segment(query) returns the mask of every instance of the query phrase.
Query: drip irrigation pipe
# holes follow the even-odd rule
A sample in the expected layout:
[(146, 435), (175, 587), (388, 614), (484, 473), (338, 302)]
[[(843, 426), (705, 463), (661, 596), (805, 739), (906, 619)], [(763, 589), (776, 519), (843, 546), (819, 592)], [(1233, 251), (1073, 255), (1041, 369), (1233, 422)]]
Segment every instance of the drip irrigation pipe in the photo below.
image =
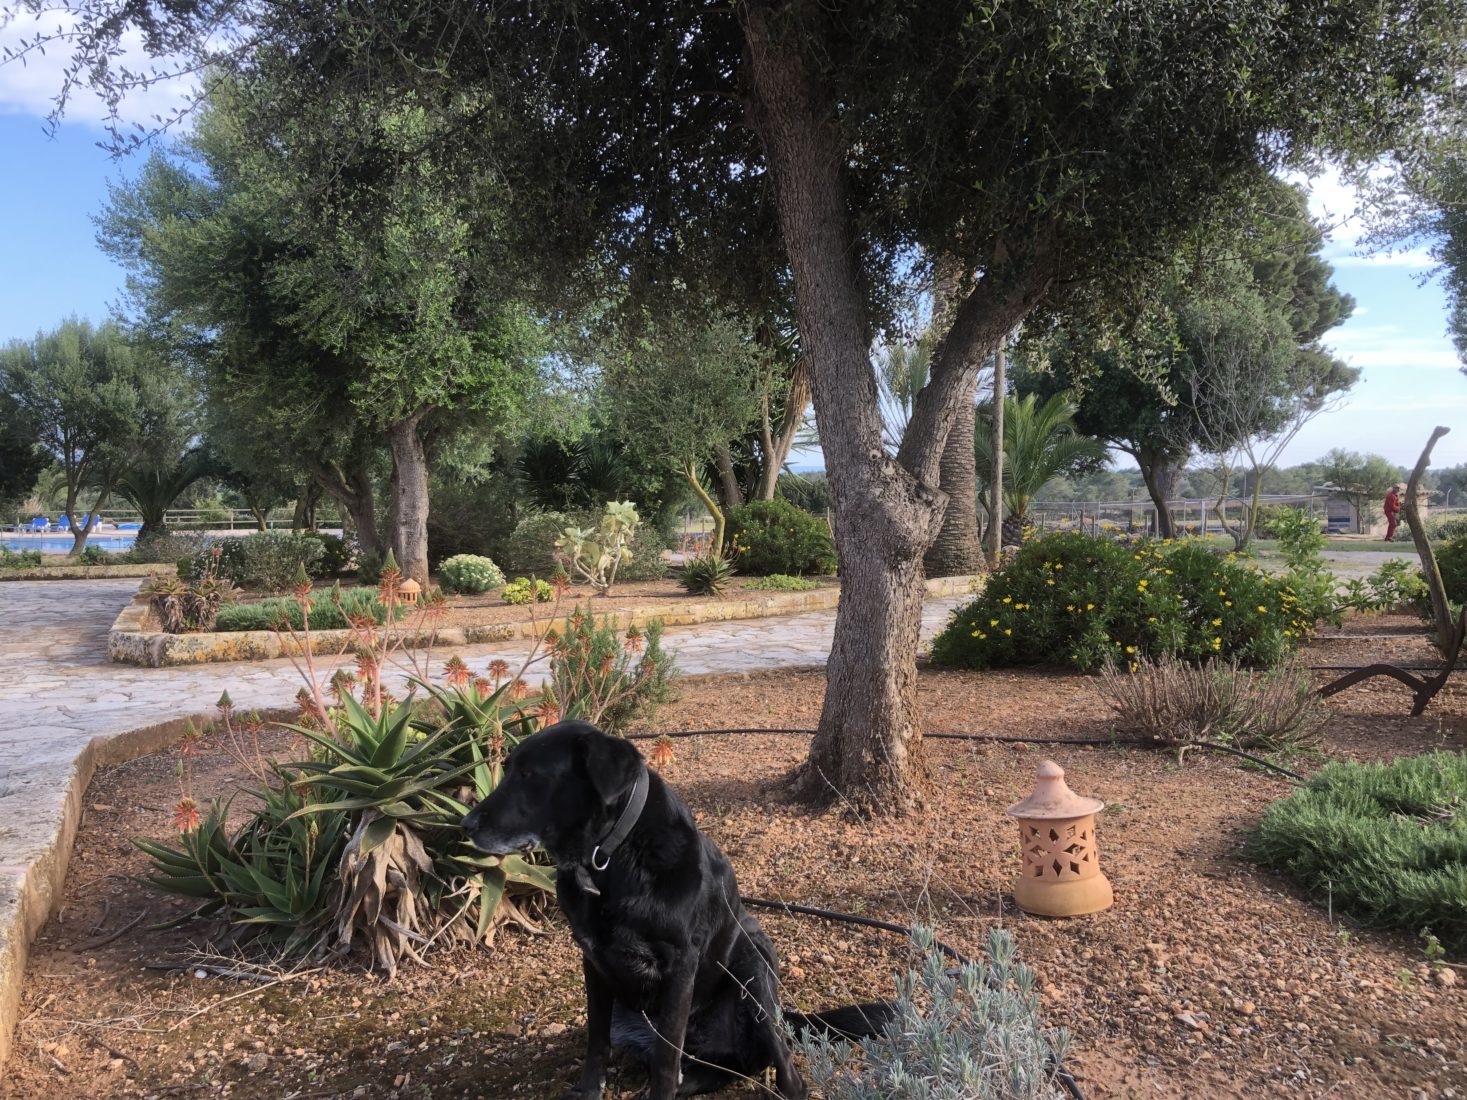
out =
[[(984, 742), (1011, 744), (1033, 744), (1071, 746), (1109, 746), (1116, 745), (1162, 747), (1162, 743), (1150, 738), (1128, 738), (1106, 737), (1065, 739), (1007, 735), (940, 732), (923, 733), (924, 739)], [(626, 735), (627, 740), (653, 740), (663, 737), (674, 739), (698, 736), (767, 734), (813, 736), (816, 730), (807, 728), (764, 728), (740, 727), (714, 729), (671, 731), (664, 733), (635, 733)], [(1230, 754), (1296, 782), (1306, 782), (1304, 776), (1261, 757), (1218, 742), (1204, 741), (1187, 741), (1164, 747), (1183, 749), (1201, 748)]]
[[(745, 905), (782, 911), (794, 915), (809, 915), (836, 922), (874, 928), (895, 933), (910, 938), (913, 930), (897, 923), (799, 904), (742, 896), (741, 900)], [(1055, 1054), (1052, 1047), (1044, 1039), (1047, 1059), (1057, 1078), (1073, 1100), (1085, 1100), (1076, 1080)], [(943, 941), (934, 939), (934, 946), (959, 966), (971, 965), (972, 961)]]

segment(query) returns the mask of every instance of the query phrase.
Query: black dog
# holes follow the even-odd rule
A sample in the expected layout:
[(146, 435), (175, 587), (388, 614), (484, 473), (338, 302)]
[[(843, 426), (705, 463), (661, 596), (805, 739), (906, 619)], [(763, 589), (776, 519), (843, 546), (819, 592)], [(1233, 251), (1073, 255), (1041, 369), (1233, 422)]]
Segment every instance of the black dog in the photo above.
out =
[[(649, 1100), (665, 1100), (712, 1091), (773, 1066), (780, 1095), (796, 1100), (807, 1095), (776, 1016), (778, 962), (772, 943), (741, 902), (732, 867), (716, 846), (698, 830), (686, 805), (646, 764), (634, 746), (580, 721), (565, 721), (528, 738), (509, 754), (500, 784), (462, 822), (474, 845), (487, 853), (505, 854), (543, 847), (557, 865), (557, 898), (582, 953), (587, 1000), (587, 1053), (580, 1079), (564, 1100), (600, 1098), (611, 1045), (638, 1052), (649, 1063)], [(795, 1020), (858, 1038), (875, 1032), (882, 1006), (859, 1006)]]

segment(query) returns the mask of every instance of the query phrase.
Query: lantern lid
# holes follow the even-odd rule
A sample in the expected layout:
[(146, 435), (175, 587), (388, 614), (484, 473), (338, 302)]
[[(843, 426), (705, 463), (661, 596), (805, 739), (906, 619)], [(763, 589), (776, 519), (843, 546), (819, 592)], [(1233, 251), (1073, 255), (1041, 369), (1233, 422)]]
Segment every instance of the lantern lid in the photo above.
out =
[(1029, 797), (1008, 807), (1007, 812), (1014, 817), (1034, 820), (1078, 818), (1096, 813), (1104, 808), (1105, 803), (1099, 799), (1077, 795), (1065, 783), (1063, 769), (1054, 761), (1046, 760), (1037, 768), (1035, 789)]
[(401, 593), (421, 593), (421, 587), (416, 580), (409, 578), (401, 582), (397, 589)]

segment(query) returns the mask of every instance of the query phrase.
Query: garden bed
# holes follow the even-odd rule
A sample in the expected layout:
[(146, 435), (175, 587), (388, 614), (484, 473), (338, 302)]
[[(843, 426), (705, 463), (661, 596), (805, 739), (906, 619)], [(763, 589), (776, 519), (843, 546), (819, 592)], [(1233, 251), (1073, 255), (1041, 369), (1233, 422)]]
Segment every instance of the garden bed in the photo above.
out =
[(38, 567), (0, 569), (0, 581), (49, 580), (79, 580), (117, 578), (141, 578), (173, 573), (176, 567), (171, 564), (131, 564), (99, 565), (65, 564), (64, 560), (56, 564), (44, 564)]
[[(595, 597), (587, 586), (574, 586), (560, 604), (562, 615), (576, 602), (589, 602), (598, 618), (610, 615), (622, 627), (660, 619), (668, 627), (781, 615), (834, 608), (839, 600), (839, 584), (832, 578), (819, 578), (815, 589), (803, 592), (774, 592), (741, 587), (747, 578), (739, 578), (718, 598), (689, 595), (674, 581), (619, 584), (608, 596)], [(155, 667), (276, 658), (298, 650), (298, 640), (271, 630), (169, 634), (159, 631), (141, 598), (122, 610), (108, 634), (108, 654), (111, 661)], [(507, 604), (494, 592), (471, 596), (453, 596), (442, 624), (432, 628), (419, 622), (422, 616), (410, 615), (399, 625), (404, 645), (422, 645), (434, 637), (436, 645), (453, 646), (532, 638), (542, 633), (555, 605), (548, 602), (520, 606)], [(312, 631), (313, 651), (335, 654), (351, 642), (351, 632), (346, 630)], [(972, 590), (974, 578), (958, 577), (929, 581), (927, 586), (930, 596), (948, 595)]]
[[(1245, 862), (1240, 849), (1263, 809), (1291, 785), (1223, 758), (1117, 748), (1061, 749), (929, 741), (926, 749), (933, 779), (926, 817), (869, 826), (788, 805), (777, 784), (806, 751), (802, 737), (761, 735), (680, 739), (665, 773), (734, 863), (744, 892), (906, 922), (922, 916), (960, 949), (973, 951), (997, 921), (1014, 931), (1022, 958), (1039, 972), (1046, 1021), (1073, 1029), (1072, 1065), (1088, 1097), (1467, 1097), (1467, 973), (1451, 986), (1429, 968), (1419, 939), (1336, 922), (1284, 880)], [(146, 931), (184, 908), (126, 878), (148, 869), (131, 836), (172, 837), (176, 757), (164, 752), (105, 771), (93, 785), (59, 914), (35, 943), (14, 1052), (0, 1096), (355, 1097), (557, 1096), (572, 1081), (583, 1038), (579, 959), (562, 921), (553, 918), (544, 937), (504, 931), (494, 952), (446, 951), (389, 983), (350, 969), (327, 969), (274, 985), (144, 968), (185, 958), (201, 941), (200, 927)], [(1076, 791), (1106, 799), (1099, 846), (1118, 901), (1112, 910), (1078, 921), (1046, 921), (1016, 913), (1008, 891), (1019, 862), (1008, 804), (1027, 793), (1045, 754), (1062, 762)], [(918, 697), (928, 729), (1058, 737), (1104, 734), (1105, 710), (1089, 677), (1025, 671), (922, 673)], [(784, 957), (785, 1000), (802, 1008), (890, 995), (892, 973), (907, 960), (901, 940), (875, 931), (760, 913)], [(1467, 683), (1450, 685), (1422, 719), (1409, 719), (1404, 688), (1374, 681), (1330, 700), (1324, 750), (1335, 757), (1368, 761), (1438, 748), (1467, 749)], [(774, 673), (686, 681), (682, 701), (659, 712), (659, 729), (815, 724), (825, 680), (820, 673)], [(1402, 618), (1352, 620), (1349, 631), (1402, 637), (1318, 642), (1304, 652), (1311, 665), (1364, 656), (1411, 660), (1426, 648)], [(196, 793), (228, 793), (242, 774), (220, 751), (206, 751), (193, 765)], [(608, 1097), (627, 1096), (637, 1083), (630, 1073), (614, 1078)]]

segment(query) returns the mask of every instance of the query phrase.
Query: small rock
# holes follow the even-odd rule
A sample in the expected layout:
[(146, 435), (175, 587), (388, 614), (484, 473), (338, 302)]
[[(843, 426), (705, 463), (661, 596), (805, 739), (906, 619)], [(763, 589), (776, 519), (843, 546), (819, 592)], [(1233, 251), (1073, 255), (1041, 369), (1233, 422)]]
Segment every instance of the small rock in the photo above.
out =
[(1205, 1024), (1190, 1012), (1181, 1012), (1176, 1014), (1174, 1018), (1188, 1028), (1194, 1030), (1205, 1030)]
[(553, 1023), (546, 1026), (541, 1033), (542, 1037), (553, 1038), (563, 1034), (568, 1030), (567, 1026), (562, 1023)]
[(208, 977), (207, 972), (201, 969), (196, 969), (193, 973), (193, 978), (202, 980)]
[(1455, 986), (1458, 980), (1458, 976), (1452, 967), (1442, 967), (1437, 969), (1433, 973), (1433, 978), (1438, 985), (1448, 988)]
[(268, 1068), (270, 1061), (270, 1056), (262, 1051), (257, 1051), (243, 1059), (243, 1064), (248, 1071), (255, 1074), (262, 1073)]

